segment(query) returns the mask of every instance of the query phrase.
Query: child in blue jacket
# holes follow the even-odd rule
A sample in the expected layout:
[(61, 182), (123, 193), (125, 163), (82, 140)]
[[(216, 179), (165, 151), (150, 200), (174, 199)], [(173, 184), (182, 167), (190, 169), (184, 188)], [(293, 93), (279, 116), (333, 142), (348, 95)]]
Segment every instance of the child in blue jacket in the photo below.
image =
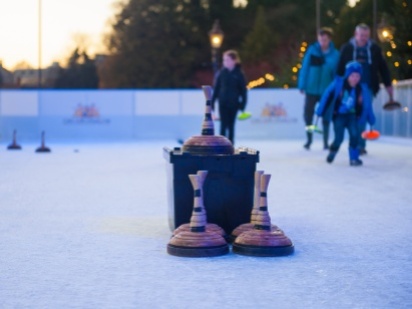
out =
[(372, 98), (366, 84), (360, 84), (362, 72), (362, 65), (356, 61), (351, 61), (346, 65), (344, 77), (336, 77), (332, 83), (328, 87), (322, 97), (316, 112), (319, 117), (333, 121), (335, 137), (329, 149), (330, 151), (326, 159), (328, 163), (332, 163), (343, 141), (345, 128), (349, 134), (349, 159), (351, 166), (359, 166), (363, 164), (359, 157), (359, 151), (358, 147), (359, 137), (359, 128), (363, 127), (367, 122), (372, 126), (375, 122), (375, 118), (372, 107)]

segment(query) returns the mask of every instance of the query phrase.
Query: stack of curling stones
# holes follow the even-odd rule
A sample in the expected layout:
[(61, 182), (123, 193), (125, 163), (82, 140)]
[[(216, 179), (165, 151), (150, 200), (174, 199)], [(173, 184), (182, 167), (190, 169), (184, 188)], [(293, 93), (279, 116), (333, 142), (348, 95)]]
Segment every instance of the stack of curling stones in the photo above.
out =
[(294, 251), (294, 247), (291, 240), (285, 235), (283, 231), (271, 224), (271, 220), (268, 212), (267, 201), (267, 190), (271, 175), (267, 174), (261, 174), (259, 178), (260, 183), (259, 186), (260, 190), (259, 197), (259, 206), (257, 210), (253, 209), (252, 212), (252, 219), (251, 223), (253, 227), (248, 226), (245, 230), (238, 235), (234, 241), (232, 249), (234, 253), (243, 255), (267, 257), (272, 256), (283, 256), (292, 254)]
[(167, 252), (172, 255), (184, 257), (207, 257), (218, 256), (226, 254), (229, 252), (229, 247), (225, 239), (221, 234), (222, 234), (221, 228), (215, 225), (207, 225), (206, 213), (203, 200), (203, 185), (208, 171), (199, 171), (198, 173), (189, 175), (190, 181), (194, 190), (194, 205), (189, 225), (185, 225), (175, 230), (175, 232), (167, 246)]

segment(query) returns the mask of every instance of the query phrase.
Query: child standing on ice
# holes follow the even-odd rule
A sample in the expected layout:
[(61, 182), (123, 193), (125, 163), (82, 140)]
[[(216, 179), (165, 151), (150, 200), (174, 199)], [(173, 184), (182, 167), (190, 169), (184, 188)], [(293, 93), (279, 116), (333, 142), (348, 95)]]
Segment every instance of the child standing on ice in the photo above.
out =
[(326, 159), (327, 163), (332, 163), (343, 141), (345, 128), (349, 134), (349, 162), (351, 166), (359, 166), (363, 164), (359, 157), (359, 151), (358, 147), (359, 137), (359, 129), (367, 122), (372, 126), (375, 122), (375, 118), (372, 107), (372, 98), (366, 84), (360, 84), (362, 72), (362, 66), (358, 61), (353, 61), (346, 64), (344, 77), (336, 77), (332, 83), (328, 87), (322, 97), (316, 112), (317, 115), (325, 120), (332, 120), (335, 134), (334, 140), (329, 149), (330, 151)]

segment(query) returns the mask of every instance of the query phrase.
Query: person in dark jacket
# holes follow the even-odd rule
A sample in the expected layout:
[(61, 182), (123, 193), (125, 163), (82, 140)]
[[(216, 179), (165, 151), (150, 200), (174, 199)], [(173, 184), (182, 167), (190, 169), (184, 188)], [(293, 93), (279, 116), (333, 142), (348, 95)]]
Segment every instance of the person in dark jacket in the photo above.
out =
[[(317, 34), (317, 42), (310, 45), (306, 52), (302, 62), (302, 66), (299, 72), (298, 83), (298, 87), (301, 93), (305, 94), (304, 113), (304, 120), (306, 126), (312, 125), (315, 107), (324, 91), (334, 78), (336, 73), (336, 69), (339, 58), (339, 53), (331, 40), (333, 33), (332, 28), (322, 27)], [(328, 149), (329, 129), (329, 122), (325, 121), (323, 123), (323, 139), (324, 149)], [(303, 147), (309, 150), (312, 142), (313, 134), (312, 132), (307, 132), (307, 140)]]
[[(345, 72), (345, 66), (348, 62), (356, 60), (361, 63), (363, 71), (361, 82), (367, 84), (372, 96), (376, 96), (380, 88), (379, 84), (381, 79), (388, 93), (391, 102), (393, 99), (393, 89), (391, 83), (391, 78), (388, 66), (383, 56), (381, 48), (374, 42), (370, 38), (370, 29), (368, 25), (364, 24), (359, 24), (355, 30), (354, 37), (347, 43), (342, 46), (336, 74), (343, 76)], [(366, 154), (366, 141), (360, 138), (359, 146), (361, 154)], [(360, 128), (360, 133), (366, 128)]]
[(216, 100), (218, 100), (220, 120), (220, 135), (225, 136), (234, 144), (234, 132), (236, 116), (239, 110), (244, 111), (247, 103), (247, 90), (245, 77), (240, 65), (241, 62), (238, 53), (234, 50), (229, 50), (223, 53), (223, 67), (218, 74), (214, 86), (212, 101), (212, 109), (214, 110)]
[[(331, 118), (333, 121), (335, 137), (333, 142), (330, 147), (330, 151), (326, 159), (328, 163), (332, 163), (343, 141), (345, 128), (349, 135), (349, 161), (351, 166), (358, 166), (363, 164), (359, 157), (359, 151), (358, 146), (359, 138), (358, 127), (365, 126), (367, 122), (372, 125), (376, 122), (372, 107), (372, 97), (367, 85), (360, 83), (363, 69), (359, 62), (353, 61), (347, 64), (344, 77), (337, 76), (333, 82), (328, 87), (322, 97), (316, 113), (320, 117), (327, 118)], [(332, 113), (326, 112), (330, 106)]]

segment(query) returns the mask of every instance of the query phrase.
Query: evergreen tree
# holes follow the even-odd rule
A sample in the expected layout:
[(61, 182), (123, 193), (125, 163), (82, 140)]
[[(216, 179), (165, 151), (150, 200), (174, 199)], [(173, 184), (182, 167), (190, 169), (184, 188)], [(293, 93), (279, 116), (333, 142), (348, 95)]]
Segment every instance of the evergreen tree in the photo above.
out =
[(256, 14), (255, 23), (251, 31), (246, 35), (242, 48), (243, 53), (242, 54), (245, 61), (253, 63), (270, 60), (271, 56), (272, 56), (278, 42), (278, 35), (270, 29), (266, 22), (264, 9), (263, 7), (259, 7)]
[(177, 1), (161, 0), (154, 1), (150, 0), (132, 0), (124, 4), (121, 11), (116, 17), (109, 43), (109, 48), (114, 58), (112, 62), (111, 70), (115, 87), (159, 88), (164, 87), (190, 87), (192, 83), (191, 79), (193, 71), (203, 63), (206, 59), (210, 59), (209, 54), (210, 48), (205, 49), (208, 43), (206, 24), (206, 7), (202, 6), (202, 1), (187, 1), (181, 0)]
[(55, 83), (55, 88), (85, 89), (89, 89), (98, 88), (99, 80), (96, 66), (94, 60), (90, 59), (85, 51), (81, 52), (77, 47), (73, 52), (69, 59), (67, 68), (61, 68), (58, 76)]
[(411, 79), (412, 77), (412, 2), (403, 0), (395, 0), (395, 2), (391, 12), (391, 16), (389, 18), (389, 22), (393, 27), (394, 32), (392, 38), (382, 45), (385, 55), (387, 56), (388, 64), (394, 78), (398, 80)]

